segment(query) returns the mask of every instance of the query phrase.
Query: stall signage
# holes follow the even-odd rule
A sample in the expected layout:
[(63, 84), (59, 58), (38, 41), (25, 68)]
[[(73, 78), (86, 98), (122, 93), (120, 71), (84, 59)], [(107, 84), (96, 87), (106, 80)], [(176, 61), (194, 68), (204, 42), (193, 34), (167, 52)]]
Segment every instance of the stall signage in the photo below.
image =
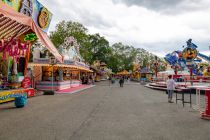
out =
[(86, 67), (87, 68), (91, 68), (89, 66), (82, 62), (80, 62), (76, 61), (76, 65), (79, 66)]
[(70, 60), (64, 60), (64, 64), (73, 65), (75, 64), (75, 62)]
[(52, 13), (38, 1), (36, 0), (0, 0), (4, 3), (11, 7), (17, 12), (24, 14), (32, 18), (38, 27), (39, 27), (45, 32), (47, 32), (52, 18)]
[(18, 89), (20, 90), (12, 90), (4, 91), (0, 92), (0, 103), (2, 103), (14, 100), (15, 98), (23, 95), (27, 95), (27, 97), (33, 97), (35, 94), (34, 89), (22, 89), (24, 90)]
[(34, 89), (28, 89), (27, 92), (27, 96), (30, 97), (34, 97), (35, 95), (35, 93)]
[(36, 58), (32, 61), (35, 63), (48, 64), (50, 63), (50, 60), (47, 58)]
[(23, 81), (22, 82), (22, 87), (25, 88), (29, 88), (31, 84), (30, 78), (29, 77), (25, 77)]

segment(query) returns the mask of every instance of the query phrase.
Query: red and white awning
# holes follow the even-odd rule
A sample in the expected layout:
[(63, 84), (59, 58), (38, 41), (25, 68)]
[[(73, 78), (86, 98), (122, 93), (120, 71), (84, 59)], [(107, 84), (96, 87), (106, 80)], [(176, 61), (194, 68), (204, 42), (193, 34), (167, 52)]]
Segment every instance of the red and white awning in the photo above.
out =
[(25, 15), (17, 12), (12, 9), (12, 8), (0, 1), (0, 39), (3, 39), (13, 37), (17, 37), (25, 33), (30, 30), (30, 29), (34, 31), (37, 36), (40, 40), (46, 47), (55, 57), (58, 61), (63, 62), (63, 58), (62, 56), (55, 47), (45, 32), (42, 31), (35, 23), (32, 18)]

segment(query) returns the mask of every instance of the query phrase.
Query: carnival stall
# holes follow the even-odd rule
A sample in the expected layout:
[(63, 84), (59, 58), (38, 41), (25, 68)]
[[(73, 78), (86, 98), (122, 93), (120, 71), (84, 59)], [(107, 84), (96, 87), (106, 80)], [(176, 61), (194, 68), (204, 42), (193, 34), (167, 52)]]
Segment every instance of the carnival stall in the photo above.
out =
[(70, 37), (66, 38), (64, 43), (60, 47), (60, 52), (63, 56), (65, 60), (61, 63), (56, 60), (52, 64), (52, 62), (51, 58), (40, 58), (40, 50), (38, 50), (34, 51), (34, 56), (33, 61), (34, 62), (29, 64), (30, 67), (33, 67), (33, 73), (35, 80), (35, 88), (39, 90), (51, 90), (55, 91), (60, 90), (67, 89), (80, 86), (82, 83), (82, 78), (85, 74), (86, 76), (91, 73), (90, 67), (83, 62), (81, 57), (79, 53), (79, 46), (76, 42), (76, 41), (73, 37)]
[(35, 0), (31, 1), (32, 0), (27, 0), (17, 1), (19, 0), (10, 1), (0, 0), (0, 61), (0, 104), (5, 102), (14, 100), (17, 96), (21, 95), (25, 95), (28, 97), (34, 96), (34, 90), (31, 86), (31, 82), (30, 75), (27, 70), (28, 61), (29, 61), (31, 46), (38, 37), (44, 45), (48, 48), (51, 53), (55, 54), (55, 57), (60, 61), (62, 61), (62, 57), (55, 48), (49, 39), (46, 33), (50, 23), (52, 15), (42, 4)]
[(93, 76), (95, 81), (97, 82), (101, 81), (102, 72), (100, 66), (100, 61), (98, 60), (96, 61), (95, 61), (91, 67), (91, 69), (93, 72)]
[(112, 70), (108, 68), (107, 69), (107, 64), (103, 62), (101, 62), (100, 65), (101, 76), (101, 80), (108, 80), (111, 74), (112, 74)]
[(141, 76), (141, 72), (140, 74), (141, 68), (139, 62), (135, 62), (133, 66), (133, 71), (131, 75), (132, 80), (137, 81), (139, 81)]
[(116, 75), (119, 76), (130, 76), (130, 74), (127, 70), (123, 70), (123, 71), (117, 73)]
[(146, 68), (142, 68), (141, 71), (141, 81), (148, 81), (146, 82), (150, 81), (148, 82), (152, 81), (153, 74), (154, 73), (149, 70), (151, 69)]

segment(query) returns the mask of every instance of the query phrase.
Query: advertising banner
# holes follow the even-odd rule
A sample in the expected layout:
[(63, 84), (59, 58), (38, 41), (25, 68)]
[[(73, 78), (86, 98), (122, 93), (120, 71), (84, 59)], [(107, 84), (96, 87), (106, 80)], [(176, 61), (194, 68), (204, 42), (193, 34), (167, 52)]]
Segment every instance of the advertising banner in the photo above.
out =
[(45, 32), (47, 32), (48, 29), (52, 18), (52, 13), (45, 7), (39, 2), (36, 0), (1, 0), (1, 1), (10, 6), (17, 12), (22, 13), (32, 18), (37, 25)]
[(20, 89), (18, 90), (14, 90), (4, 91), (0, 92), (0, 103), (2, 103), (14, 100), (16, 96), (17, 97), (21, 95), (27, 95), (27, 97), (33, 97), (35, 92), (34, 93), (34, 89)]

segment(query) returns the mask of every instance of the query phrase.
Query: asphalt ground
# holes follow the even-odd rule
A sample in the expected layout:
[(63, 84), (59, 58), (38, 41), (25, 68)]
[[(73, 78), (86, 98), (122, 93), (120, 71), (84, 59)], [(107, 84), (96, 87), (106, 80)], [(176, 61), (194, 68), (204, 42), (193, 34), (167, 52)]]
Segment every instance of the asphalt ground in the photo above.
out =
[(28, 99), (28, 103), (26, 107), (21, 109), (14, 108), (14, 103), (0, 104), (0, 140), (210, 140), (210, 121), (202, 120), (200, 117), (199, 112), (193, 110), (187, 103), (184, 109), (180, 101), (178, 104), (167, 102), (167, 95), (162, 91), (158, 91), (146, 88), (138, 83), (134, 83), (130, 82), (125, 84), (123, 88), (119, 87), (118, 83), (112, 85), (107, 82), (100, 82), (94, 87), (75, 94), (50, 95), (40, 96)]

